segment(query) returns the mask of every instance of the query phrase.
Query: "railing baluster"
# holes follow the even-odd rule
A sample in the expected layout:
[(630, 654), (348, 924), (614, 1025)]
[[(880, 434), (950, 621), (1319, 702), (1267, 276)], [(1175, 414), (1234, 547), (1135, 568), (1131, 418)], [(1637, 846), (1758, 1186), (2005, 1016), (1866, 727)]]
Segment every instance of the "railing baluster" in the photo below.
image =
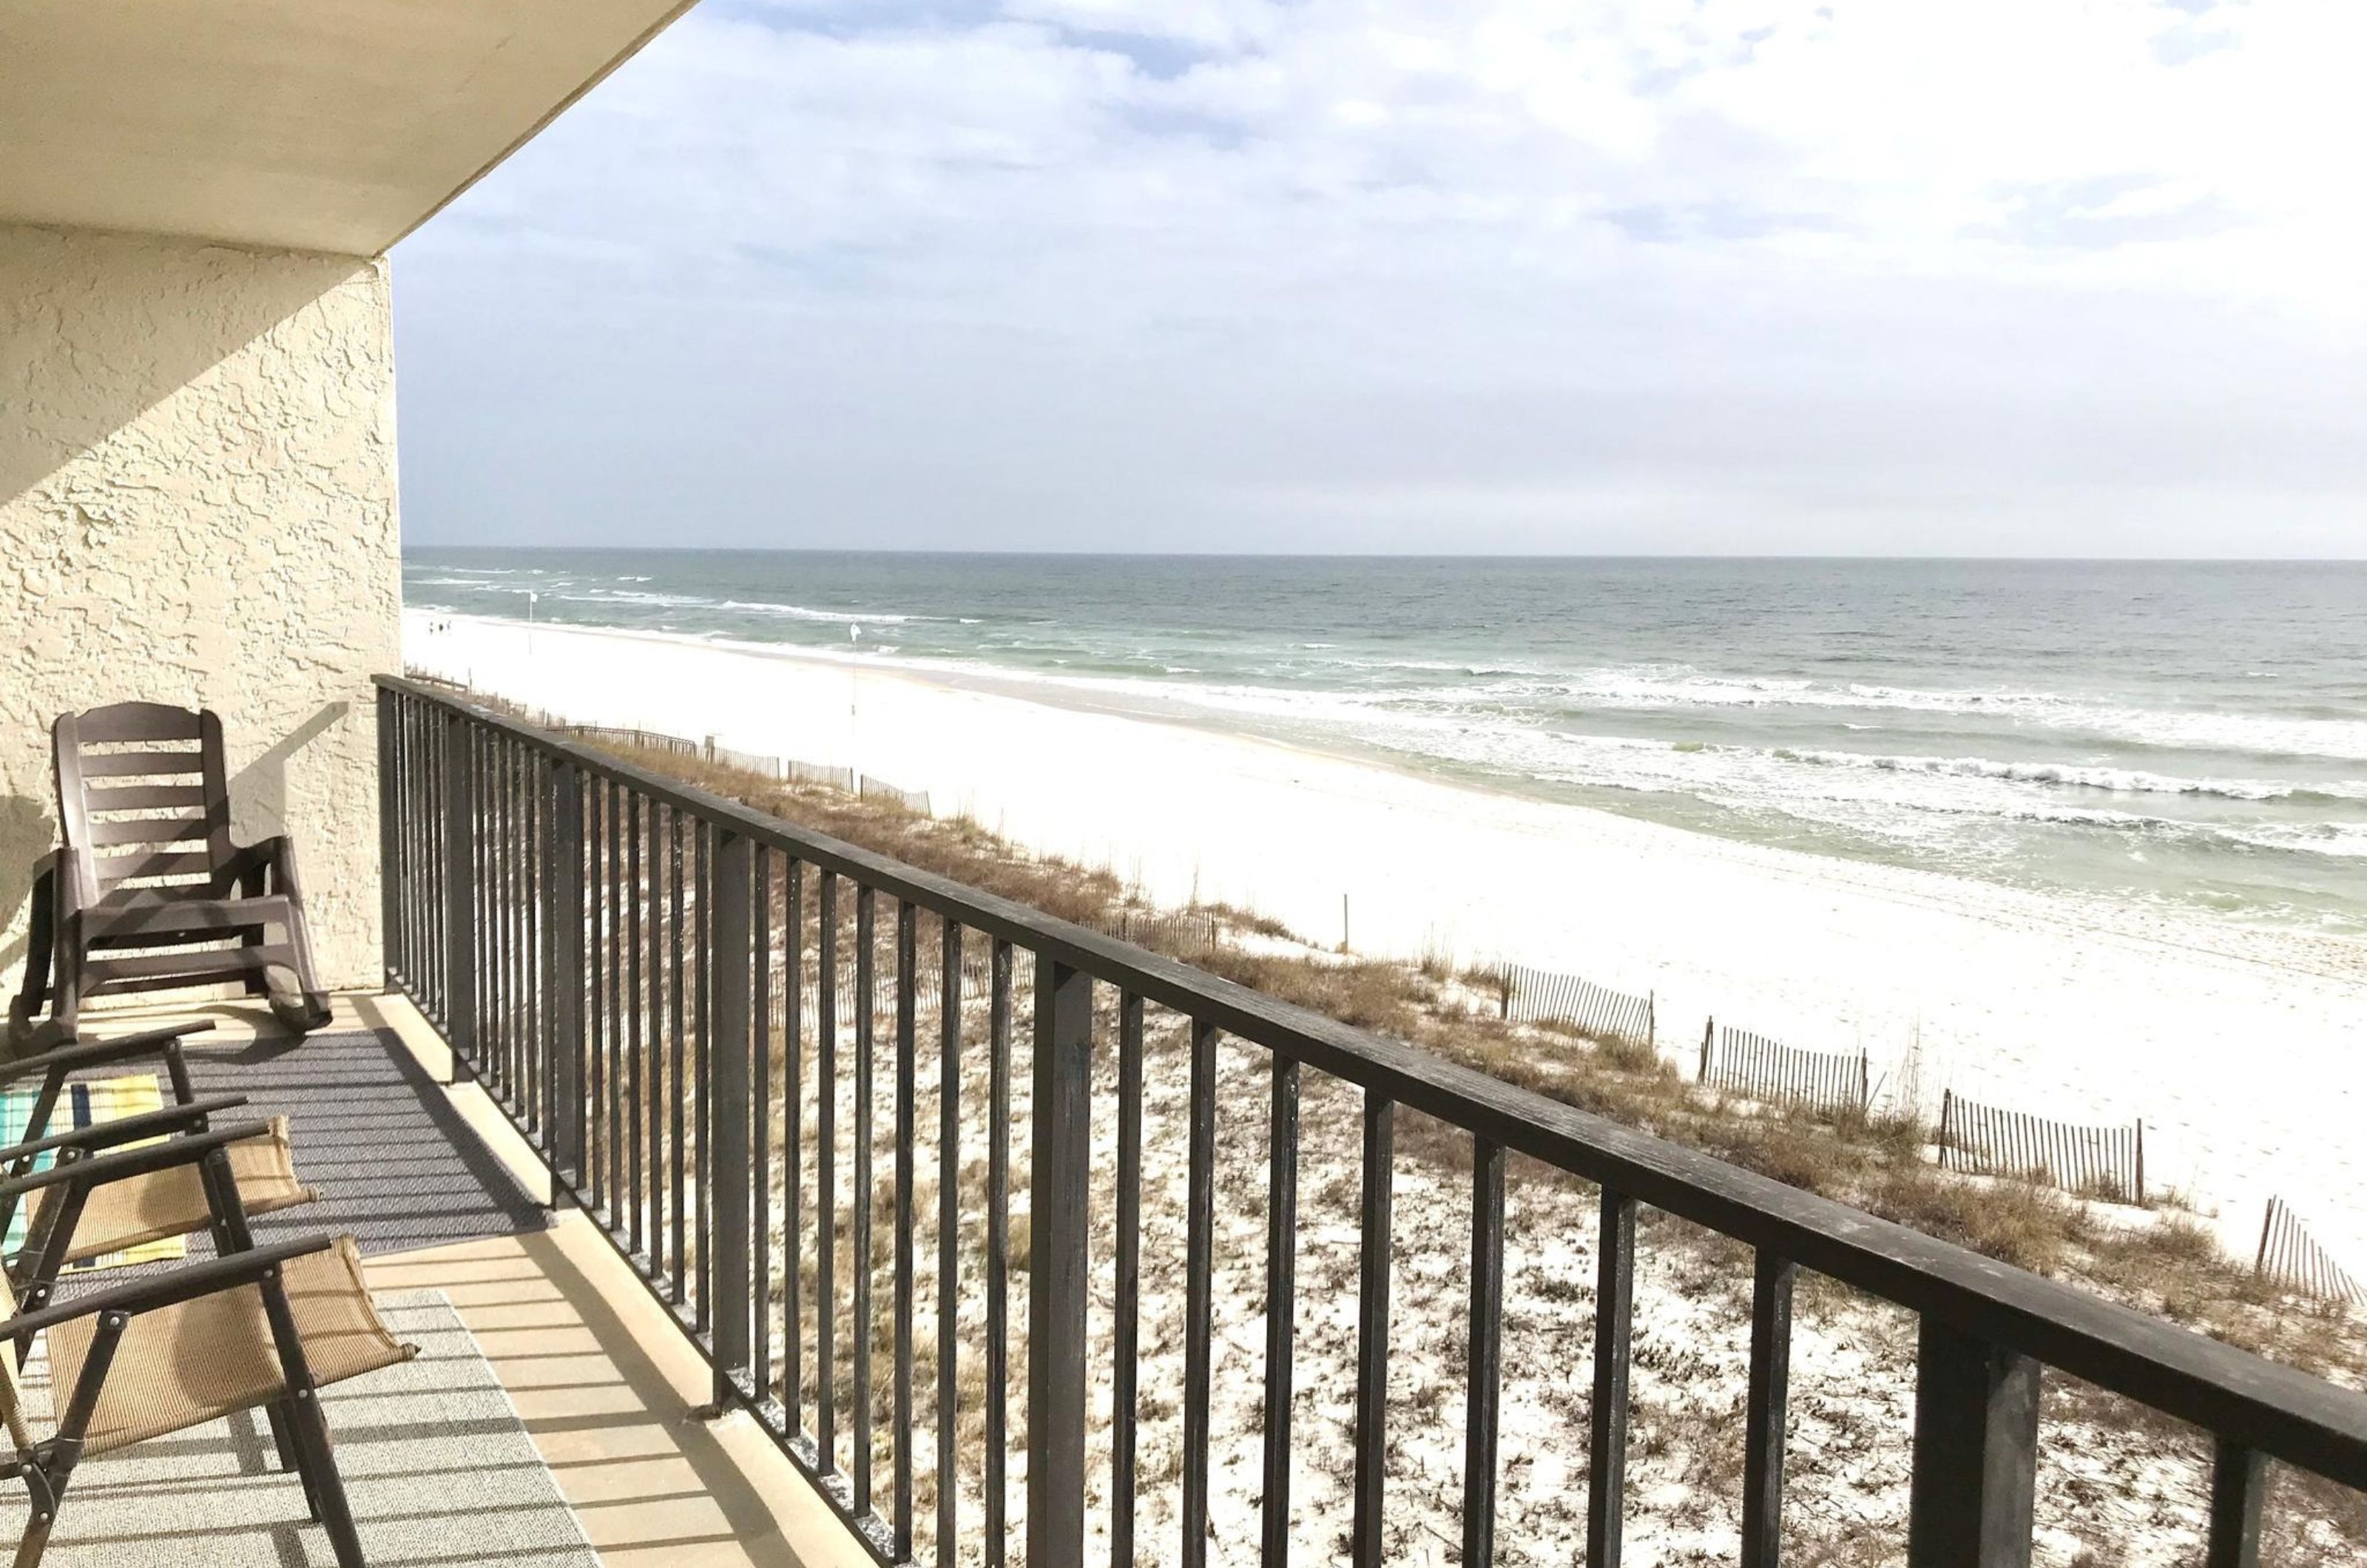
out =
[(624, 1184), (628, 1212), (626, 1228), (629, 1251), (642, 1253), (645, 1186), (641, 1140), (643, 1081), (643, 906), (642, 797), (635, 791), (627, 796), (626, 901), (625, 983), (627, 1025), (625, 1051), (624, 1144), (628, 1154)]
[(474, 727), (457, 714), (447, 720), (443, 775), (447, 1035), (454, 1064), (449, 1081), (458, 1081), (461, 1065), (474, 1057), (477, 1035), (471, 874), (475, 842), (470, 736)]
[(589, 945), (585, 1008), (583, 1140), (589, 1178), (582, 1192), (589, 1210), (596, 1217), (606, 1200), (605, 1130), (601, 1114), (606, 1094), (605, 1051), (606, 1011), (604, 1002), (607, 963), (606, 926), (607, 908), (605, 870), (607, 843), (605, 800), (607, 781), (596, 773), (585, 773), (583, 807), (586, 830), (587, 852), (583, 876), (587, 903), (586, 942)]
[(549, 1020), (551, 1126), (549, 1147), (555, 1172), (567, 1184), (580, 1189), (585, 1184), (583, 1106), (585, 896), (584, 781), (581, 769), (568, 761), (553, 768), (555, 797), (550, 817), (551, 873), (547, 882), (553, 987)]
[(1472, 1228), (1462, 1563), (1486, 1568), (1494, 1561), (1494, 1528), (1500, 1422), (1505, 1155), (1501, 1146), (1484, 1137), (1475, 1137), (1473, 1150)]
[(1212, 1277), (1217, 1026), (1196, 1018), (1191, 1023), (1187, 1198), (1187, 1274), (1181, 1558), (1185, 1568), (1205, 1568), (1207, 1551), (1212, 1310)]
[(709, 1332), (713, 1324), (714, 1195), (717, 1185), (715, 1142), (716, 1099), (713, 1063), (717, 1024), (714, 962), (719, 840), (723, 830), (702, 820), (694, 828), (692, 876), (694, 980), (696, 990), (692, 1022), (693, 1136), (692, 1176), (695, 1240), (695, 1303), (692, 1320), (697, 1332)]
[(1908, 1559), (1910, 1568), (2022, 1568), (2030, 1562), (2041, 1373), (2040, 1363), (1925, 1317), (1920, 1320)]
[(538, 751), (526, 751), (524, 786), (528, 793), (528, 836), (532, 848), (524, 888), (528, 1007), (526, 1025), (528, 1057), (527, 1075), (522, 1095), (536, 1138), (547, 1148), (548, 1122), (545, 1090), (549, 1064), (544, 1026), (549, 998), (549, 976), (543, 891), (550, 868), (548, 824), (550, 795), (549, 761)]
[(819, 895), (818, 1082), (817, 1173), (816, 1419), (819, 1467), (826, 1475), (836, 1471), (835, 1267), (838, 1229), (835, 1179), (837, 1054), (837, 875), (826, 869), (820, 874)]
[(935, 1554), (940, 1568), (953, 1568), (957, 1522), (957, 1447), (959, 1271), (958, 1240), (960, 1149), (959, 1105), (961, 1075), (962, 926), (949, 916), (941, 924), (940, 1028), (940, 1100), (938, 1163), (937, 1410)]
[(482, 987), (480, 992), (485, 1021), (480, 1038), (481, 1062), (475, 1076), (489, 1097), (498, 1099), (504, 1076), (507, 1036), (505, 851), (504, 794), (502, 782), (500, 738), (489, 731), (478, 738), (478, 764), (480, 912)]
[(1113, 1564), (1130, 1565), (1135, 1560), (1136, 1418), (1139, 1303), (1142, 1105), (1143, 998), (1128, 992), (1122, 997), (1119, 1010), (1119, 1089), (1116, 1160), (1116, 1216), (1112, 1411), (1111, 1557)]
[(512, 1111), (521, 1106), (520, 1088), (526, 1073), (527, 1042), (525, 1024), (527, 993), (526, 909), (526, 879), (527, 872), (525, 795), (519, 780), (523, 760), (516, 743), (504, 737), (501, 742), (503, 807), (503, 840), (507, 868), (504, 890), (506, 908), (506, 966), (503, 1100)]
[(1261, 1561), (1270, 1568), (1279, 1568), (1288, 1558), (1295, 1291), (1297, 1184), (1300, 1082), (1299, 1063), (1278, 1055), (1273, 1057), (1270, 1122), (1266, 1323), (1263, 1420), (1263, 1493), (1262, 1502)]
[(1780, 1562), (1793, 1296), (1797, 1269), (1794, 1262), (1761, 1247), (1755, 1258), (1750, 1381), (1746, 1414), (1746, 1442), (1742, 1514), (1742, 1568), (1777, 1568)]
[(1383, 1520), (1386, 1478), (1386, 1421), (1390, 1299), (1394, 1164), (1394, 1102), (1369, 1089), (1365, 1095), (1357, 1392), (1356, 1396), (1354, 1495), (1352, 1521), (1353, 1555), (1358, 1568), (1378, 1568), (1383, 1560)]
[(612, 1232), (623, 1229), (623, 1208), (630, 1202), (633, 1190), (624, 1165), (624, 1095), (626, 1008), (625, 898), (624, 787), (610, 780), (606, 792), (606, 869), (609, 915), (605, 944), (608, 957), (605, 1070), (607, 1092), (605, 1112), (606, 1179), (604, 1189), (606, 1223)]
[(483, 913), (489, 901), (485, 866), (493, 835), (485, 829), (480, 814), (491, 796), (481, 773), (482, 737), (475, 726), (467, 726), (459, 753), (469, 815), (466, 827), (467, 854), (463, 861), (464, 910), (460, 941), (470, 972), (472, 1006), (468, 1054), (454, 1053), (450, 1081), (457, 1083), (474, 1074), (489, 1032), (488, 1024), (493, 996), (487, 971), (492, 943), (487, 939)]
[(646, 1013), (648, 1038), (645, 1092), (646, 1195), (649, 1273), (652, 1280), (671, 1278), (667, 1257), (669, 1168), (666, 1138), (670, 1116), (669, 1069), (673, 1055), (668, 1044), (669, 987), (667, 906), (668, 851), (665, 820), (670, 813), (654, 798), (643, 801), (646, 817), (646, 856), (640, 900), (646, 904)]
[(872, 1512), (872, 1337), (873, 1235), (872, 1231), (876, 1009), (876, 893), (868, 885), (856, 884), (855, 1030), (852, 1293), (853, 1506), (858, 1516)]
[(685, 912), (685, 841), (680, 807), (668, 813), (668, 924), (670, 943), (669, 1156), (672, 1258), (670, 1295), (673, 1305), (680, 1308), (686, 1302), (687, 1238), (685, 1233), (686, 1079), (685, 1058), (687, 1048), (684, 916)]
[(803, 918), (804, 863), (791, 858), (785, 868), (785, 1284), (783, 1312), (784, 1365), (783, 1392), (787, 1431), (794, 1437), (803, 1431), (803, 1346), (802, 1303), (803, 1218), (802, 1210), (803, 1147), (802, 1131), (804, 924)]
[(752, 1004), (753, 1016), (751, 1054), (752, 1188), (754, 1202), (752, 1235), (753, 1252), (751, 1299), (752, 1337), (752, 1387), (760, 1404), (771, 1394), (770, 1126), (773, 1098), (771, 1083), (771, 850), (758, 844), (753, 860)]
[(2210, 1525), (2204, 1568), (2259, 1568), (2261, 1529), (2261, 1508), (2266, 1488), (2264, 1455), (2224, 1437), (2215, 1439), (2211, 1490)]
[(1636, 1212), (1636, 1200), (1607, 1188), (1601, 1194), (1594, 1375), (1590, 1438), (1588, 1568), (1618, 1568), (1623, 1546), (1625, 1469), (1631, 1342)]
[(1086, 1368), (1093, 987), (1092, 976), (1040, 953), (1036, 957), (1031, 1155), (1031, 1262), (1029, 1278), (1028, 1560), (1032, 1565), (1082, 1563), (1084, 1540)]
[(1004, 1568), (1007, 1538), (1008, 1280), (1010, 1266), (1009, 1197), (1013, 949), (1008, 941), (996, 937), (991, 950), (989, 1160), (984, 1498), (986, 1561), (990, 1568)]
[(714, 1153), (704, 1164), (712, 1188), (715, 1308), (710, 1320), (714, 1359), (714, 1403), (718, 1412), (730, 1407), (734, 1377), (748, 1366), (751, 1313), (750, 1073), (752, 1037), (750, 918), (752, 858), (750, 840), (737, 833), (723, 829), (717, 834), (714, 888), (716, 906), (709, 925), (716, 947), (710, 969), (714, 989), (709, 1019), (713, 1036), (708, 1063), (713, 1097), (708, 1124)]
[(400, 936), (403, 879), (401, 874), (400, 846), (403, 805), (398, 795), (400, 721), (397, 694), (382, 688), (376, 693), (378, 759), (381, 965), (386, 990), (395, 990), (394, 978), (404, 971)]
[(917, 908), (909, 899), (900, 899), (897, 906), (896, 959), (896, 1016), (895, 1153), (893, 1400), (895, 1440), (893, 1524), (896, 1561), (910, 1560), (913, 1529), (913, 1389), (914, 1231), (913, 1190), (915, 1179), (917, 937)]

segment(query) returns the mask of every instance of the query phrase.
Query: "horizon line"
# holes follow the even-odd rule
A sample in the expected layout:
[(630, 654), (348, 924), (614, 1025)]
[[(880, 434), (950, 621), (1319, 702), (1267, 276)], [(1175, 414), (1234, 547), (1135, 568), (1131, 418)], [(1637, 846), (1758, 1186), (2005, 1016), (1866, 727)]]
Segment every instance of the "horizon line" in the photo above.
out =
[(1660, 553), (1628, 551), (1305, 551), (1066, 549), (954, 549), (903, 547), (866, 547), (789, 546), (640, 544), (562, 545), (538, 544), (461, 544), (402, 541), (398, 552), (406, 555), (414, 549), (480, 553), (509, 551), (557, 554), (632, 553), (655, 554), (790, 555), (940, 558), (1197, 560), (1444, 560), (1681, 562), (1685, 561), (1920, 562), (1959, 564), (2260, 565), (2367, 566), (2367, 553), (2351, 556), (1968, 555), (1931, 553), (1701, 552)]

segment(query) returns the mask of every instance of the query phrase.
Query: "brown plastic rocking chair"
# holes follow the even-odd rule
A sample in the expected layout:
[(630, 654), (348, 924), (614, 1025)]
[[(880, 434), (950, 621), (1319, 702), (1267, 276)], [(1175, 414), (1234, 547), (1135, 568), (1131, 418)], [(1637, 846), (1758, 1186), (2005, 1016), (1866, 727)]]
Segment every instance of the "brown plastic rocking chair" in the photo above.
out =
[(234, 983), (265, 997), (283, 1025), (302, 1033), (323, 1026), (331, 1016), (313, 968), (292, 843), (283, 836), (243, 846), (232, 844), (221, 726), (217, 715), (148, 703), (127, 703), (60, 716), (53, 728), (55, 772), (63, 843), (34, 886), (24, 987), (11, 1009), (11, 1036), (21, 1048), (37, 1032), (43, 1004), (50, 1004), (51, 1042), (73, 1039), (82, 1001), (110, 993)]

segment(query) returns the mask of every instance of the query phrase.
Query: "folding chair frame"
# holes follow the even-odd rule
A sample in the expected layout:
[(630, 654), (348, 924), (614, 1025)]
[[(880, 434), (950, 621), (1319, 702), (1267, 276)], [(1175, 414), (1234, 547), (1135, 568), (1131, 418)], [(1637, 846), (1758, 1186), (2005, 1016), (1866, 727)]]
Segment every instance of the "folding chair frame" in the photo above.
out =
[(89, 1352), (51, 1437), (0, 1463), (0, 1477), (21, 1477), (30, 1492), (31, 1514), (15, 1559), (16, 1568), (37, 1568), (46, 1549), (118, 1348), (132, 1316), (251, 1284), (258, 1287), (283, 1379), (284, 1395), (265, 1404), (284, 1468), (294, 1468), (303, 1483), (310, 1513), (324, 1528), (340, 1568), (362, 1568), (364, 1559), (282, 1276), (285, 1262), (331, 1247), (327, 1235), (255, 1247), (227, 1156), (227, 1145), (267, 1132), (267, 1123), (255, 1122), (82, 1159), (0, 1186), (13, 1198), (49, 1185), (67, 1184), (58, 1230), (68, 1235), (90, 1189), (109, 1180), (197, 1161), (215, 1215), (219, 1257), (99, 1290), (54, 1305), (28, 1308), (0, 1325), (0, 1339), (15, 1340), (21, 1356), (37, 1334), (83, 1316), (98, 1318)]

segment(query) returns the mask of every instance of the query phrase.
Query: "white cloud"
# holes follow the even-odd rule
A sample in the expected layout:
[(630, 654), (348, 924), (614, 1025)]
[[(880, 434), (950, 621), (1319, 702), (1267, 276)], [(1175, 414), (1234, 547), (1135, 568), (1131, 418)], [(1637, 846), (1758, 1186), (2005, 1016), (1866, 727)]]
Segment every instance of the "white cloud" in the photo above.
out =
[(2367, 42), (2367, 11), (2303, 0), (2198, 7), (2108, 0), (1988, 0), (1984, 5), (1661, 0), (1576, 8), (1543, 0), (948, 0), (944, 4), (708, 1), (399, 254), (408, 513), (414, 536), (648, 537), (658, 512), (686, 543), (1451, 547), (1462, 539), (1529, 548), (2367, 551), (2367, 459), (2352, 428), (2367, 391), (2367, 240), (2350, 171), (2367, 118), (2339, 73)]

